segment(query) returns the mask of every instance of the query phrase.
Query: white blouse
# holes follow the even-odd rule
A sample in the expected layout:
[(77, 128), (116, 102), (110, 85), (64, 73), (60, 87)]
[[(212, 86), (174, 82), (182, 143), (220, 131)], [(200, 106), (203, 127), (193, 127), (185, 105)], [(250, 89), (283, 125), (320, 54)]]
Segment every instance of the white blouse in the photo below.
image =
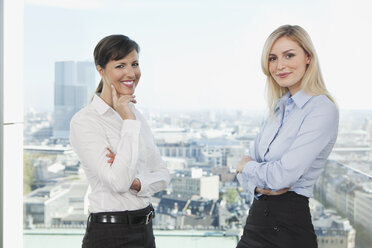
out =
[[(73, 116), (70, 125), (70, 142), (73, 149), (79, 157), (82, 166), (89, 182), (91, 189), (89, 196), (89, 211), (94, 213), (99, 212), (134, 210), (145, 208), (149, 205), (151, 195), (166, 188), (169, 182), (170, 177), (167, 169), (154, 142), (152, 133), (144, 118), (131, 102), (130, 105), (131, 108), (136, 117), (136, 120), (122, 120), (118, 113), (103, 101), (99, 96), (95, 95), (92, 102)], [(135, 177), (139, 179), (141, 183), (141, 189), (139, 192), (129, 189)], [(109, 153), (107, 148), (110, 148), (116, 155), (113, 164), (108, 163), (109, 158), (105, 156)]]

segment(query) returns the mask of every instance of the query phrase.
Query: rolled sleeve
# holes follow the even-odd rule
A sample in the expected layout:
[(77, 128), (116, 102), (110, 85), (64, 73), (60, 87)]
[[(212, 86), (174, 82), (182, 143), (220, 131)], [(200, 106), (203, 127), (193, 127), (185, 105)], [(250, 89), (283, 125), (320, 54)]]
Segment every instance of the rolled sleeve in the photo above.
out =
[(146, 141), (147, 145), (146, 154), (146, 163), (143, 168), (138, 171), (135, 177), (139, 179), (141, 183), (141, 187), (140, 191), (136, 192), (138, 197), (150, 197), (155, 193), (165, 189), (168, 185), (170, 180), (169, 172), (165, 164), (160, 155), (160, 152), (155, 144), (153, 136), (150, 128), (146, 122), (141, 114), (137, 113), (138, 119), (142, 121), (143, 127), (143, 136)]
[(262, 188), (266, 188), (266, 186), (263, 182), (256, 179), (259, 179), (254, 176), (256, 172), (255, 172), (260, 165), (260, 163), (258, 163), (255, 161), (249, 161), (245, 166), (242, 173), (246, 179), (247, 181), (247, 189), (251, 194), (255, 196), (256, 195), (255, 191), (256, 187)]
[(149, 185), (148, 181), (143, 174), (141, 175), (137, 175), (136, 178), (140, 181), (141, 185), (141, 187), (140, 191), (137, 192), (137, 196), (144, 197), (150, 197), (151, 195), (151, 193), (149, 191)]

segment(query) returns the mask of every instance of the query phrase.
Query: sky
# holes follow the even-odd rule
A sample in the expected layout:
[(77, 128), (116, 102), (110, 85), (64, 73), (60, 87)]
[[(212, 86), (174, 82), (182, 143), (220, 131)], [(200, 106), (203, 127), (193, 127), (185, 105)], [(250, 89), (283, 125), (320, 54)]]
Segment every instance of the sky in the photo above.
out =
[[(322, 71), (327, 87), (341, 109), (372, 109), (371, 91), (372, 79), (368, 73), (371, 69), (372, 19), (372, 2), (365, 0), (318, 0), (312, 1), (284, 0), (124, 0), (25, 0), (24, 19), (24, 64), (25, 108), (31, 107), (39, 111), (52, 111), (54, 98), (54, 61), (76, 60), (93, 61), (93, 49), (100, 39), (111, 34), (124, 34), (135, 40), (141, 46), (140, 61), (142, 76), (136, 91), (138, 106), (150, 109), (174, 110), (265, 109), (265, 79), (260, 66), (260, 58), (263, 45), (269, 34), (280, 25), (286, 24), (299, 25), (305, 28), (311, 36), (319, 58)], [(100, 80), (97, 73), (96, 78), (97, 85)]]

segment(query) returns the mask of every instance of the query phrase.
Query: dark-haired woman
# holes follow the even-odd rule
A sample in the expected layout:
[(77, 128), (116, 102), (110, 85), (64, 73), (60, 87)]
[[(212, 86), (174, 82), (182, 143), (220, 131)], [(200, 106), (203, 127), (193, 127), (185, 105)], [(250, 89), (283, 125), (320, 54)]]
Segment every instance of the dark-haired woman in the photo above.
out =
[(169, 181), (169, 173), (162, 160), (153, 139), (151, 131), (144, 118), (134, 106), (136, 102), (134, 93), (141, 76), (138, 58), (139, 47), (136, 42), (123, 35), (111, 35), (101, 40), (97, 45), (94, 51), (94, 56), (96, 67), (102, 79), (90, 104), (75, 114), (71, 121), (70, 128), (70, 142), (80, 161), (90, 185), (91, 189), (89, 196), (89, 215), (87, 227), (82, 246), (87, 248), (156, 247), (152, 228), (152, 219), (154, 215), (154, 210), (150, 202), (151, 195), (166, 188)]

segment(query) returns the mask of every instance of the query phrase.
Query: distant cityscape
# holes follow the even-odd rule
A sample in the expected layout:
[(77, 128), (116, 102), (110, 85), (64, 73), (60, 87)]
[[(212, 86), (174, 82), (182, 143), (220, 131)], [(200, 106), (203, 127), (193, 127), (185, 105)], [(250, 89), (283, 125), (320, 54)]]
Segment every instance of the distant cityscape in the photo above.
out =
[[(248, 148), (258, 133), (265, 114), (259, 111), (233, 110), (229, 111), (165, 112), (142, 109), (143, 114), (152, 128), (156, 143), (172, 177), (168, 190), (155, 194), (152, 198), (152, 203), (156, 210), (156, 217), (153, 221), (154, 228), (158, 230), (211, 230), (236, 235), (238, 240), (242, 232), (249, 209), (251, 196), (242, 190), (236, 179), (235, 168), (241, 157), (248, 152)], [(88, 213), (87, 196), (89, 192), (88, 183), (81, 168), (77, 155), (72, 150), (68, 142), (69, 124), (72, 115), (88, 103), (94, 92), (96, 82), (93, 62), (60, 61), (55, 63), (55, 100), (53, 113), (42, 113), (28, 108), (25, 114), (24, 143), (24, 229), (55, 228), (85, 228)], [(315, 231), (318, 237), (319, 248), (369, 248), (372, 240), (372, 111), (351, 111), (341, 111), (340, 126), (338, 140), (321, 177), (314, 188), (314, 199), (309, 200)]]

